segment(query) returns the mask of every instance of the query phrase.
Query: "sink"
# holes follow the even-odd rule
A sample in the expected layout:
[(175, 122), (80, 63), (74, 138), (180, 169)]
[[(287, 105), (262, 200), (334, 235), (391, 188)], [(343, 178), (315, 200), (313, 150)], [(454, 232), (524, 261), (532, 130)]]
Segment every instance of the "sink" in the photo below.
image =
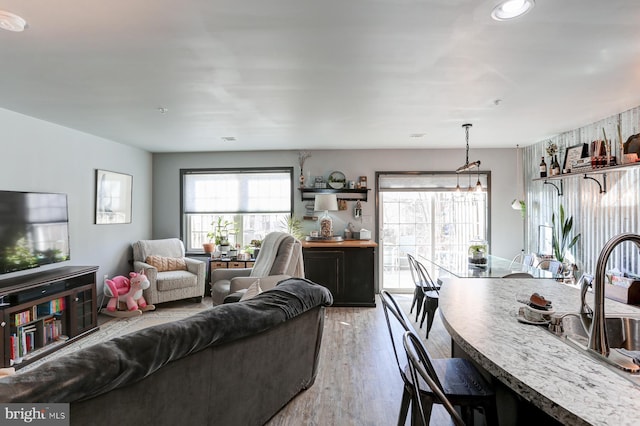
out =
[[(605, 318), (605, 324), (610, 348), (621, 348), (633, 351), (640, 351), (640, 318), (619, 316), (611, 316)], [(574, 314), (570, 314), (559, 318), (559, 323), (554, 324), (555, 326), (560, 325), (561, 327), (560, 334), (556, 329), (556, 334), (563, 336), (576, 338), (579, 340), (588, 339), (588, 333), (585, 329), (579, 316)]]
[[(623, 370), (635, 374), (640, 374), (640, 366), (635, 364), (626, 351), (639, 351), (635, 356), (640, 358), (640, 317), (632, 317), (613, 314), (605, 317), (605, 324), (609, 346), (612, 349), (608, 358), (589, 350), (590, 354)], [(588, 332), (583, 325), (580, 315), (572, 313), (568, 314), (552, 314), (549, 330), (564, 340), (587, 351), (589, 337)]]

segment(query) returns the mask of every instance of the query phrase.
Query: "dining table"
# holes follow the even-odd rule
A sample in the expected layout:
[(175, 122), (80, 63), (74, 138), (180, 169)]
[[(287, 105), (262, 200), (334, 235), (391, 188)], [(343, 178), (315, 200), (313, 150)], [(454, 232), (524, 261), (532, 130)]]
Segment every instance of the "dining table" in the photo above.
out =
[(445, 277), (466, 278), (501, 278), (505, 277), (516, 278), (542, 278), (546, 279), (557, 278), (553, 273), (547, 270), (529, 265), (525, 265), (515, 260), (511, 260), (490, 254), (485, 256), (486, 263), (471, 263), (467, 253), (451, 253), (445, 252), (431, 258), (423, 255), (418, 255), (418, 257), (428, 269), (430, 273), (433, 273), (439, 280)]

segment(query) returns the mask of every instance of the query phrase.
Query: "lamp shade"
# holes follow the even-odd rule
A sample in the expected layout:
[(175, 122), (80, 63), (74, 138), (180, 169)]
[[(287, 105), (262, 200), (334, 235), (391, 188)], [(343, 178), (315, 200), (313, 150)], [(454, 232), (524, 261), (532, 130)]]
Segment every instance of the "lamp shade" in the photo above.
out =
[(316, 194), (314, 208), (315, 211), (337, 211), (338, 209), (337, 197), (336, 194)]

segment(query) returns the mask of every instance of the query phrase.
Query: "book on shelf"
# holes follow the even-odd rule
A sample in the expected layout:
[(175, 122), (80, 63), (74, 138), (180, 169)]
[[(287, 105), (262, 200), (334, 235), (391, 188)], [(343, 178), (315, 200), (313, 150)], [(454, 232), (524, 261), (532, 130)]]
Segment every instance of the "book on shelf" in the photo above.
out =
[(64, 310), (66, 306), (66, 301), (65, 303), (66, 298), (61, 297), (38, 305), (35, 307), (33, 307), (37, 309), (37, 316), (41, 317), (53, 314)]
[(26, 311), (17, 312), (11, 315), (10, 319), (11, 325), (12, 326), (19, 326), (27, 323), (31, 321), (32, 319), (32, 314), (31, 310), (24, 310)]

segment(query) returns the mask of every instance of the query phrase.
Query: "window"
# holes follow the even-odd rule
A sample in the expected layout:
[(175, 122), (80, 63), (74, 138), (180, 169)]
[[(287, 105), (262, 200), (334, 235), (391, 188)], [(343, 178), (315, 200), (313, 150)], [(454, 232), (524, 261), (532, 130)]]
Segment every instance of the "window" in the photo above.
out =
[[(413, 288), (413, 282), (409, 272), (407, 253), (417, 256), (419, 261), (423, 257), (446, 263), (452, 255), (461, 251), (466, 252), (470, 240), (476, 238), (489, 239), (489, 217), (490, 207), (488, 194), (490, 183), (490, 172), (476, 172), (457, 175), (453, 173), (416, 173), (396, 174), (379, 172), (378, 179), (379, 203), (382, 233), (380, 240), (380, 250), (383, 255), (381, 276), (382, 280), (381, 287), (390, 290), (405, 290)], [(483, 189), (477, 192), (475, 187), (479, 180)], [(456, 191), (457, 186), (462, 187), (461, 191)]]
[(207, 235), (212, 229), (212, 223), (219, 219), (233, 223), (229, 241), (242, 247), (254, 239), (262, 239), (267, 233), (284, 229), (284, 220), (293, 213), (293, 168), (282, 168), (224, 169), (195, 169), (181, 170), (181, 210), (182, 222), (181, 231), (187, 252), (203, 252), (202, 244), (210, 241)]

